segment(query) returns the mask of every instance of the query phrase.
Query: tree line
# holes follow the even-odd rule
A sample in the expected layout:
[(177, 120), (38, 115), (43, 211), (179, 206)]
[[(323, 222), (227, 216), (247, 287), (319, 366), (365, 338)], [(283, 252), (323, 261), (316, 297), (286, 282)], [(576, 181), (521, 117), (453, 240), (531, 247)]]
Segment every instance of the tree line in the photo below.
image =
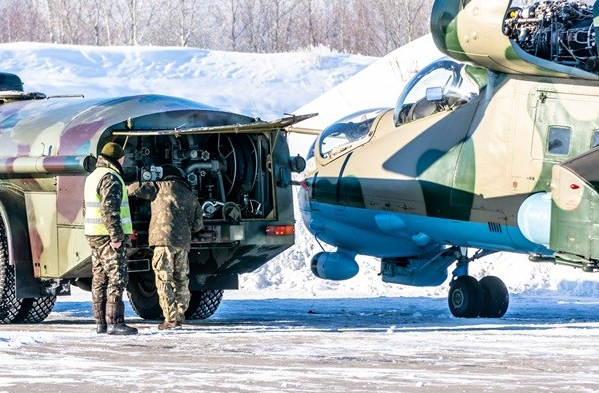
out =
[(218, 50), (265, 53), (294, 51), (322, 45), (339, 52), (377, 56), (381, 56), (414, 39), (428, 33), (430, 10), (434, 0), (1, 0), (0, 8), (0, 42), (15, 42), (24, 41), (103, 46), (128, 45), (197, 47)]

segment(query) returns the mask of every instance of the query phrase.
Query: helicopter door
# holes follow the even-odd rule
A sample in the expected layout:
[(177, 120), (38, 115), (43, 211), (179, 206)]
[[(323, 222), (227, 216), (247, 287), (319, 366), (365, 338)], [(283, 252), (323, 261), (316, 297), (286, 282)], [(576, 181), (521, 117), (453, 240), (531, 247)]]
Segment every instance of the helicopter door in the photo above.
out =
[(525, 123), (516, 128), (512, 160), (512, 172), (511, 185), (513, 194), (520, 194), (538, 191), (548, 191), (547, 187), (551, 180), (551, 168), (556, 164), (576, 156), (588, 150), (593, 147), (593, 132), (599, 128), (599, 122), (593, 112), (587, 109), (599, 107), (599, 97), (587, 95), (538, 90), (530, 108), (534, 122), (530, 125)]
[(570, 94), (550, 92), (539, 92), (537, 105), (535, 113), (535, 136), (532, 143), (531, 156), (533, 160), (540, 160), (551, 166), (555, 164), (576, 156), (590, 149), (593, 131), (599, 126), (596, 116), (589, 108), (597, 108), (599, 104), (599, 98), (595, 96)]
[(561, 164), (555, 165), (552, 172), (552, 194), (550, 234), (550, 248), (556, 251), (556, 257), (568, 261), (595, 260), (599, 259), (599, 226), (595, 224), (599, 221), (599, 175), (597, 168), (599, 161), (599, 150), (595, 149), (589, 152), (576, 157)]

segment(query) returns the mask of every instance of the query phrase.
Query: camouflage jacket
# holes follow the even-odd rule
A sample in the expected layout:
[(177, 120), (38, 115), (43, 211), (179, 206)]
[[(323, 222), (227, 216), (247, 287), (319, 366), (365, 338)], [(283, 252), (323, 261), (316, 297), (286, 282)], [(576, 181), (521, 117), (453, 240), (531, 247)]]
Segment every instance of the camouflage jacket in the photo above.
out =
[[(103, 176), (100, 181), (98, 187), (98, 193), (101, 197), (101, 203), (102, 219), (104, 224), (107, 229), (112, 242), (126, 242), (130, 238), (124, 234), (121, 223), (121, 216), (120, 212), (123, 193), (122, 184), (116, 175), (110, 173)], [(104, 155), (99, 155), (96, 165), (96, 167), (108, 167), (122, 174), (122, 169), (119, 163), (108, 159)]]
[(149, 246), (171, 246), (184, 248), (189, 251), (191, 240), (191, 233), (199, 231), (203, 228), (202, 210), (197, 198), (182, 180), (177, 179), (173, 180), (164, 180), (155, 182), (135, 183), (128, 185), (128, 195), (151, 201), (151, 219), (149, 227)]

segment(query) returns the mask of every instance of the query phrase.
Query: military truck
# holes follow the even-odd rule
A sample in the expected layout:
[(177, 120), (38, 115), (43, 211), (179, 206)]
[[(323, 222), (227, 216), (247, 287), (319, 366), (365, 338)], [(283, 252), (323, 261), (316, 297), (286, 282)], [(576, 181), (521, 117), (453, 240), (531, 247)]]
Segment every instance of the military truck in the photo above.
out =
[[(291, 172), (304, 170), (305, 161), (299, 157), (290, 157), (285, 128), (310, 116), (291, 116), (268, 122), (249, 116), (224, 111), (186, 99), (152, 94), (104, 99), (89, 99), (82, 96), (47, 96), (42, 93), (24, 91), (21, 79), (15, 74), (0, 73), (0, 323), (35, 323), (43, 321), (50, 313), (58, 296), (69, 294), (73, 285), (87, 290), (91, 288), (91, 254), (83, 230), (83, 188), (86, 177), (95, 167), (95, 161), (104, 144), (110, 141), (120, 144), (125, 149), (124, 180), (128, 182), (160, 181), (163, 165), (173, 165), (182, 170), (203, 208), (205, 229), (194, 237), (189, 255), (191, 303), (186, 315), (188, 319), (207, 318), (215, 312), (221, 301), (224, 289), (238, 289), (238, 275), (255, 270), (294, 244), (294, 223)], [(129, 276), (127, 291), (131, 307), (143, 319), (157, 319), (161, 317), (151, 264), (152, 251), (148, 244), (149, 202), (132, 198), (130, 202), (134, 228), (131, 247), (128, 252)]]

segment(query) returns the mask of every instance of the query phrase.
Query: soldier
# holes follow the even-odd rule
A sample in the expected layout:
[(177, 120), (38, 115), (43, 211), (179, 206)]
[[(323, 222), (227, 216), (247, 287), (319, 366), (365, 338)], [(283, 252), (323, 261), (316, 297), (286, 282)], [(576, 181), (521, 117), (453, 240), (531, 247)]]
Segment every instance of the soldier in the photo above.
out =
[(139, 332), (136, 328), (130, 327), (124, 323), (124, 305), (122, 298), (127, 279), (127, 264), (126, 247), (129, 242), (128, 235), (132, 233), (132, 224), (125, 183), (122, 178), (122, 164), (124, 160), (124, 150), (118, 144), (110, 142), (105, 145), (99, 155), (95, 170), (86, 178), (84, 191), (85, 203), (85, 234), (92, 250), (92, 290), (93, 312), (97, 326), (96, 333), (106, 333), (114, 335), (130, 335)]
[(151, 221), (149, 227), (149, 245), (154, 248), (152, 266), (155, 273), (156, 286), (164, 318), (164, 322), (157, 327), (161, 330), (181, 329), (185, 312), (189, 305), (190, 298), (188, 273), (189, 269), (188, 257), (191, 241), (191, 233), (203, 229), (202, 210), (197, 198), (190, 189), (182, 171), (171, 165), (164, 165), (163, 170), (163, 177), (161, 181), (141, 183), (135, 183), (128, 186), (128, 191), (130, 195), (151, 201)]

